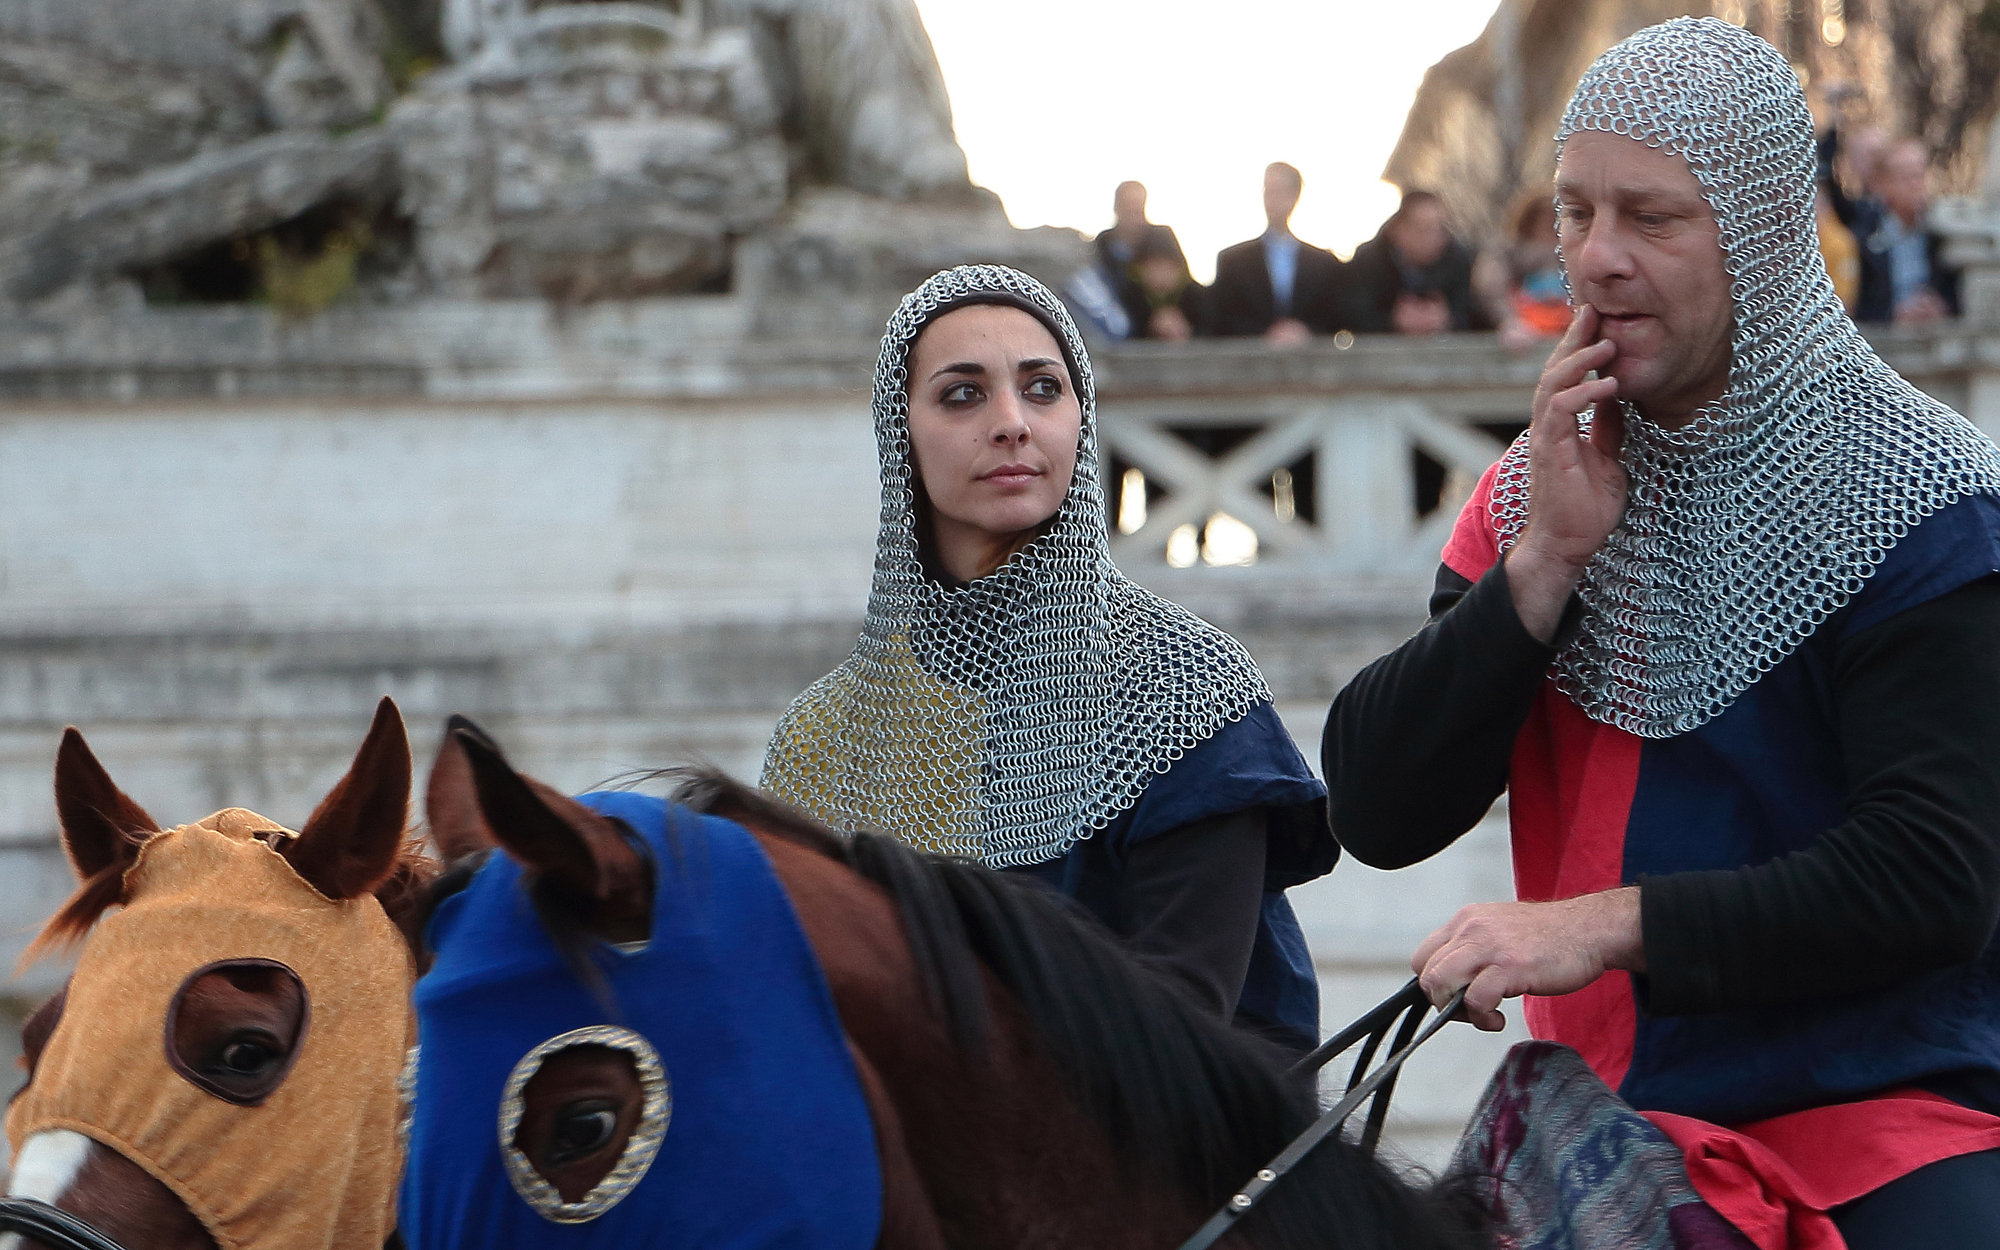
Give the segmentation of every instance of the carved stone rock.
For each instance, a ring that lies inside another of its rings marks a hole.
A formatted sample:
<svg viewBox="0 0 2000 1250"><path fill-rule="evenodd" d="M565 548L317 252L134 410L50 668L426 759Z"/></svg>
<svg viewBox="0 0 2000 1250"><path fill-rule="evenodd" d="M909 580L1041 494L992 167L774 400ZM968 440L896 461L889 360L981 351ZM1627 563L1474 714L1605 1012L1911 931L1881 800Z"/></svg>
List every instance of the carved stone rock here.
<svg viewBox="0 0 2000 1250"><path fill-rule="evenodd" d="M449 295L539 295L567 300L632 296L691 289L728 271L729 240L774 218L786 201L787 161L776 110L748 41L741 31L718 31L683 44L638 25L625 30L599 25L587 30L595 45L547 53L530 48L507 58L477 56L462 67L432 75L396 106L389 125L403 156L405 207L417 224L419 255L434 289Z"/></svg>
<svg viewBox="0 0 2000 1250"><path fill-rule="evenodd" d="M746 259L758 290L870 299L958 260L1021 257L1044 270L1077 248L1012 232L992 197L970 187L938 65L911 0L0 0L0 295L17 304L105 289L172 300L260 298L308 314L358 283L378 299L543 297L566 303L732 288ZM411 34L427 20L444 68L415 72ZM376 247L365 266L326 250Z"/></svg>
<svg viewBox="0 0 2000 1250"><path fill-rule="evenodd" d="M381 198L395 187L394 154L388 135L373 130L338 139L314 132L283 132L196 157L141 176L96 188L57 220L0 249L8 297L34 301L91 275L130 270L161 262L213 240L248 233L283 222L315 204L334 197Z"/></svg>

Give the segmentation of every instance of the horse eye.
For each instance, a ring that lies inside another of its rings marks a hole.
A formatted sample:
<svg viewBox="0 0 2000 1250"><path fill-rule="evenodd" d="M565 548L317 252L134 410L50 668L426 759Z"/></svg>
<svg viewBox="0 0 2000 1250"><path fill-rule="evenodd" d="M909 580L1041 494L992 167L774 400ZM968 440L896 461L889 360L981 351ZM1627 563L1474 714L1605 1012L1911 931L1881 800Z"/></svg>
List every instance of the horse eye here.
<svg viewBox="0 0 2000 1250"><path fill-rule="evenodd" d="M550 1165L558 1165L579 1160L601 1149L611 1141L617 1127L618 1111L615 1104L600 1100L569 1104L560 1110L553 1126L547 1158Z"/></svg>
<svg viewBox="0 0 2000 1250"><path fill-rule="evenodd" d="M259 1041L238 1039L230 1042L222 1049L220 1056L221 1066L231 1074L240 1075L256 1075L261 1073L280 1057L274 1049Z"/></svg>

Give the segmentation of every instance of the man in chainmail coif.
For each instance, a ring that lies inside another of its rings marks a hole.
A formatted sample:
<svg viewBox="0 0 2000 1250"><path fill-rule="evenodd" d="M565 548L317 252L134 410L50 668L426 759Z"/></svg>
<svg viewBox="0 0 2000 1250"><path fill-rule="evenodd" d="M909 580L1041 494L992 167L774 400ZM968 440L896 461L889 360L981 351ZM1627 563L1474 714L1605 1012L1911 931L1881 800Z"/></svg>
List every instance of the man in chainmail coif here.
<svg viewBox="0 0 2000 1250"><path fill-rule="evenodd" d="M1468 986L1467 1014L1498 1029L1502 999L1520 995L1533 1033L1575 1047L1605 1081L1684 1148L1696 1187L1760 1248L2000 1245L2000 586L2000 453L1976 428L1890 371L1843 313L1815 245L1812 127L1803 93L1785 58L1761 40L1716 18L1676 20L1641 31L1601 56L1579 84L1558 133L1558 238L1576 317L1542 376L1528 432L1483 479L1445 548L1426 629L1360 674L1335 700L1322 742L1336 837L1360 861L1395 869L1436 854L1508 792L1518 901L1463 908L1412 959L1434 1000Z"/></svg>
<svg viewBox="0 0 2000 1250"><path fill-rule="evenodd" d="M1035 278L998 266L965 266L934 275L901 302L882 339L873 395L883 501L868 619L851 658L800 695L774 732L761 777L763 787L842 831L881 830L920 848L1032 875L1069 896L1170 974L1206 1009L1301 1049L1317 1038L1319 1002L1311 958L1283 890L1329 871L1338 853L1326 826L1324 792L1278 718L1257 665L1234 638L1126 580L1109 555L1090 359L1067 309Z"/></svg>

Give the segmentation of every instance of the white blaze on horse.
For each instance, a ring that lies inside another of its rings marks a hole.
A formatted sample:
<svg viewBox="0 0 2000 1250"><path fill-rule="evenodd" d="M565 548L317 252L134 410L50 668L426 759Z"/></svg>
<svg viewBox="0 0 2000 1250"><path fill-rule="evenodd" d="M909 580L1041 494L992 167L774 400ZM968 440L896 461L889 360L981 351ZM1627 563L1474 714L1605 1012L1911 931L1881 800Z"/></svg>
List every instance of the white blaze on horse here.
<svg viewBox="0 0 2000 1250"><path fill-rule="evenodd" d="M412 763L403 722L385 698L351 768L297 832L239 807L166 831L116 786L75 729L66 731L56 760L55 791L63 841L80 886L31 946L29 957L83 939L77 968L63 990L33 1015L22 1032L29 1078L6 1115L16 1159L11 1193L50 1204L131 1250L348 1250L382 1245L394 1229L394 1191L401 1169L399 1080L414 1032L408 1002L416 961L393 916L426 875L426 863L405 846Z"/></svg>

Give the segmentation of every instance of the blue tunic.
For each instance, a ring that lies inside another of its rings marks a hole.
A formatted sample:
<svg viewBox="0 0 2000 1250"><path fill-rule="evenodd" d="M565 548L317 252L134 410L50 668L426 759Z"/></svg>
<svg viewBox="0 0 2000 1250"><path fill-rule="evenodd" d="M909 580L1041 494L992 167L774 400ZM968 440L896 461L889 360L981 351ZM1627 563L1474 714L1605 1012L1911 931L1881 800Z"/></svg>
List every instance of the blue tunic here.
<svg viewBox="0 0 2000 1250"><path fill-rule="evenodd" d="M1692 871L1762 864L1811 847L1845 819L1851 779L1843 775L1834 693L1835 652L1844 639L2000 569L2000 500L1981 495L1960 500L1926 519L1898 543L1858 594L1723 713L1692 732L1644 744L1624 830L1621 873L1625 881ZM1633 1104L1731 1124L1951 1074L2000 1073L2000 933L1977 959L1924 974L1894 988L1766 1008L1659 1017L1636 1012L1631 1059L1619 1092Z"/></svg>
<svg viewBox="0 0 2000 1250"><path fill-rule="evenodd" d="M1318 1036L1318 993L1311 956L1284 890L1328 873L1340 854L1325 817L1325 785L1314 776L1268 700L1187 752L1166 773L1155 776L1137 802L1095 835L1077 843L1062 857L1018 871L1048 882L1111 927L1116 927L1118 885L1131 846L1193 822L1261 807L1266 809L1269 824L1265 888L1252 955L1236 1013L1239 1020L1308 1047Z"/></svg>

